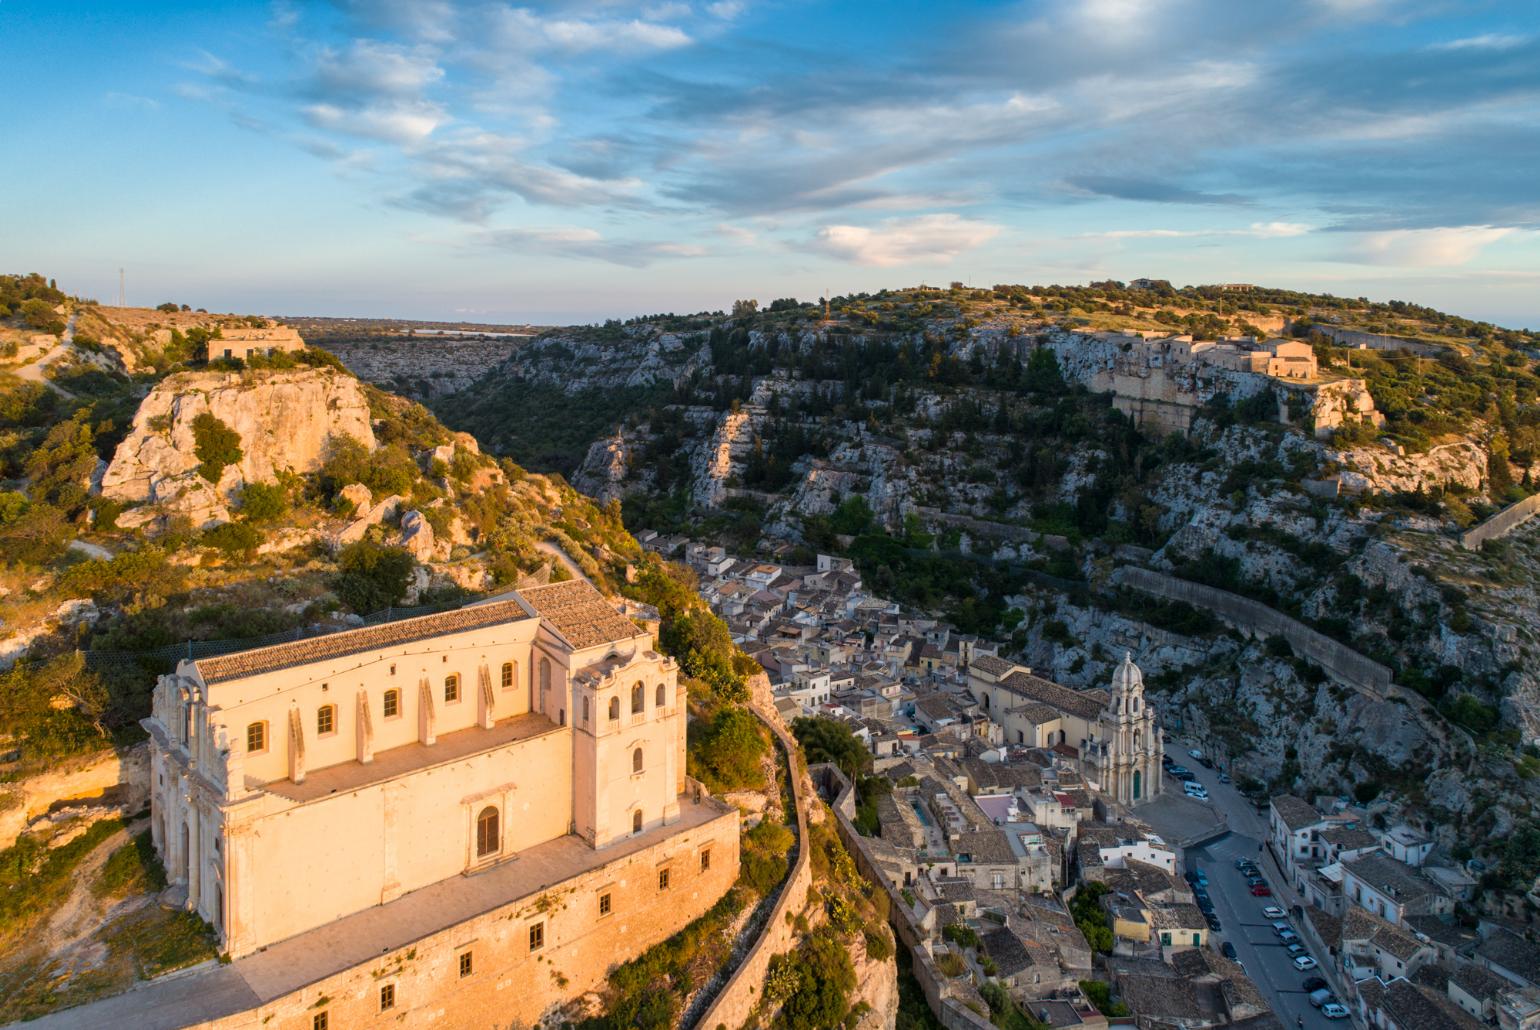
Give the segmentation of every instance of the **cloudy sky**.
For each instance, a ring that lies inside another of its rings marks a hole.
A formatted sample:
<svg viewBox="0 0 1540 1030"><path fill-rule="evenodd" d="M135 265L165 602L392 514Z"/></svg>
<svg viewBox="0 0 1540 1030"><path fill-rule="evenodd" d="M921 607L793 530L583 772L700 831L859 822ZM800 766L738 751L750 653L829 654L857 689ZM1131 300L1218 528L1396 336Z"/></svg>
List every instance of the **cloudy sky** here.
<svg viewBox="0 0 1540 1030"><path fill-rule="evenodd" d="M728 307L735 297L815 296L926 282L1073 282L1149 275L1184 283L1238 280L1428 303L1509 325L1540 327L1540 4L1530 0L1058 0L1004 4L805 2L786 0L520 5L442 0L203 3L0 0L0 86L6 98L0 182L9 201L0 232L0 270L48 272L76 292L112 301L123 266L131 304L173 299L215 309L547 322Z"/></svg>

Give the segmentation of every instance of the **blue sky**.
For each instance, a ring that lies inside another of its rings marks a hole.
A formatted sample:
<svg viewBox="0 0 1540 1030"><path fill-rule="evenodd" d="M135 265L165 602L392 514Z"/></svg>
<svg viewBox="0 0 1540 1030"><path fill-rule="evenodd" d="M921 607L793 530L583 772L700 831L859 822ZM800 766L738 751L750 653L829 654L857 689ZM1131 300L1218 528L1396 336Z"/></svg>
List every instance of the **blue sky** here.
<svg viewBox="0 0 1540 1030"><path fill-rule="evenodd" d="M719 2L549 4L387 0L270 4L0 0L0 87L8 100L0 183L10 201L0 235L0 269L52 273L68 289L110 301L125 266L131 304L178 300L216 310L550 322L728 307L736 297L816 296L927 282L1073 282L1149 275L1184 282L1242 281L1422 302L1508 325L1540 327L1540 5L1530 0L1073 0L1011 4Z"/></svg>

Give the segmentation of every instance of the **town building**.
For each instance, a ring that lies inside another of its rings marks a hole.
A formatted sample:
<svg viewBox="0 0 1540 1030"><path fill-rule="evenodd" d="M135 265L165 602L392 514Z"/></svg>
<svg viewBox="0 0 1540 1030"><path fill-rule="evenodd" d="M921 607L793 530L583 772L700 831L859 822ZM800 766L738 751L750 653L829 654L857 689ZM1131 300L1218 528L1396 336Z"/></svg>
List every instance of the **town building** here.
<svg viewBox="0 0 1540 1030"><path fill-rule="evenodd" d="M290 353L304 350L306 345L296 329L288 326L266 327L223 327L217 337L209 341L209 358L246 360L255 355L267 356L279 353Z"/></svg>

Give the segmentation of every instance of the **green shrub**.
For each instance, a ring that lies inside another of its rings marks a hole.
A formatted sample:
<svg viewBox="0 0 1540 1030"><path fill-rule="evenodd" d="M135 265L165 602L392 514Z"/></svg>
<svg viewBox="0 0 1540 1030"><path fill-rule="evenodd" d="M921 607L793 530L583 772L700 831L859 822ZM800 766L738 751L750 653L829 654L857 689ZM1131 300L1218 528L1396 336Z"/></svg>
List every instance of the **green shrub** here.
<svg viewBox="0 0 1540 1030"><path fill-rule="evenodd" d="M201 541L205 546L213 547L232 557L247 556L254 552L261 543L262 534L256 527L246 522L228 522L208 529L202 534Z"/></svg>
<svg viewBox="0 0 1540 1030"><path fill-rule="evenodd" d="M257 482L252 482L245 485L240 492L239 507L241 515L250 522L258 524L270 523L278 520L288 511L289 503L287 491L280 485Z"/></svg>
<svg viewBox="0 0 1540 1030"><path fill-rule="evenodd" d="M217 483L226 467L238 463L243 456L239 434L216 416L209 412L203 412L194 418L192 425L195 443L195 454L199 461L199 474L208 482Z"/></svg>
<svg viewBox="0 0 1540 1030"><path fill-rule="evenodd" d="M697 720L691 722L692 737L689 750L690 772L715 792L763 786L764 778L761 762L768 749L768 744L756 718L744 708L723 705L709 721Z"/></svg>
<svg viewBox="0 0 1540 1030"><path fill-rule="evenodd" d="M405 595L412 578L415 562L410 553L403 548L383 545L367 540L361 540L345 547L338 558L339 575L335 588L340 599L358 614L365 614L399 604Z"/></svg>

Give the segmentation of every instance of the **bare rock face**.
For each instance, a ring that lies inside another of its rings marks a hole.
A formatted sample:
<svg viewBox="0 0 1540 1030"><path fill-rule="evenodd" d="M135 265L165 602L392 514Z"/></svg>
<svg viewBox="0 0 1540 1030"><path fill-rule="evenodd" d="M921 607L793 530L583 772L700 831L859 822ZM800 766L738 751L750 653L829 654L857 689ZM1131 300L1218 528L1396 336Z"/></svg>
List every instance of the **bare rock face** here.
<svg viewBox="0 0 1540 1030"><path fill-rule="evenodd" d="M198 526L228 521L230 499L245 483L273 481L279 471L312 472L322 464L331 439L350 435L372 450L375 442L367 399L357 380L326 368L253 373L188 372L170 376L159 384L140 405L131 428L102 477L100 490L103 497L153 509L125 513L119 523L126 526L142 525L161 513L186 515ZM207 411L239 434L242 459L225 469L218 483L209 483L199 475L193 421Z"/></svg>
<svg viewBox="0 0 1540 1030"><path fill-rule="evenodd" d="M1429 491L1450 485L1457 485L1473 490L1479 489L1486 475L1486 454L1475 441L1464 439L1434 447L1421 454L1400 454L1378 445L1355 448L1341 452L1339 458L1345 469L1338 477L1345 493L1383 493Z"/></svg>
<svg viewBox="0 0 1540 1030"><path fill-rule="evenodd" d="M408 550L419 562L426 563L434 559L437 548L434 531L427 519L420 511L413 510L406 513L401 520L401 534L400 545Z"/></svg>

